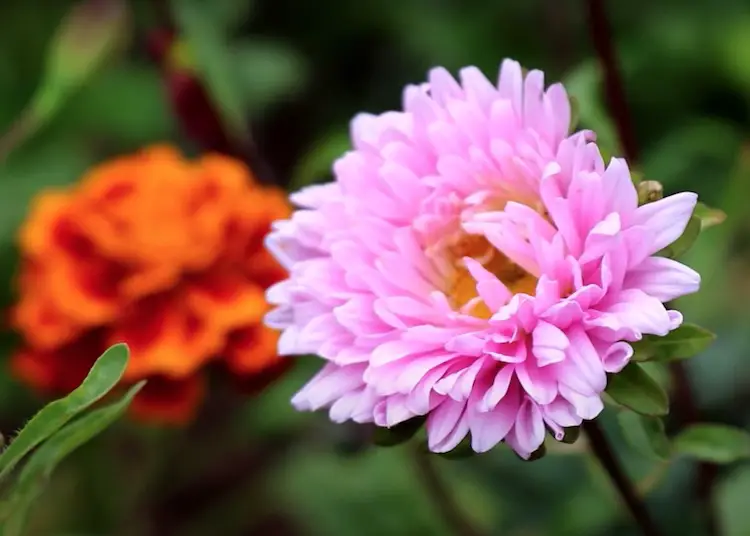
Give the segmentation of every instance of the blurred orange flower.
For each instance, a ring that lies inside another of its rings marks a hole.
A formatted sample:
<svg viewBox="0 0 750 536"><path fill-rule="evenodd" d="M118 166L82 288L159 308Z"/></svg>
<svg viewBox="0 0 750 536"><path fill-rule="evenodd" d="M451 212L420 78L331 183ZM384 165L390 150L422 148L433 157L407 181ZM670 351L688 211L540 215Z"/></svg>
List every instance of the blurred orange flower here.
<svg viewBox="0 0 750 536"><path fill-rule="evenodd" d="M22 334L26 345L14 355L11 366L18 377L40 390L51 393L67 392L78 385L101 352L110 344L127 341L133 354L123 381L131 383L147 377L150 381L133 404L133 412L147 420L182 422L189 420L204 394L202 371L207 363L219 359L232 374L251 383L259 377L269 378L283 367L276 353L276 334L261 325L267 307L263 290L286 275L265 250L262 243L271 221L288 216L290 209L281 190L257 185L243 163L217 154L188 162L173 148L158 146L104 163L90 171L77 186L65 191L42 192L33 203L30 216L20 231L21 267L18 283L20 298L12 313L13 326Z"/></svg>

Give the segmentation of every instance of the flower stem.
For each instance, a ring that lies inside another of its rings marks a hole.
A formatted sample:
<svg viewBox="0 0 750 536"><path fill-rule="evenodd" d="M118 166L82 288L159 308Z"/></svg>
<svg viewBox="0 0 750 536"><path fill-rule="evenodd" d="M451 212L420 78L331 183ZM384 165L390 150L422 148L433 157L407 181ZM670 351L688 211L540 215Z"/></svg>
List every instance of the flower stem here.
<svg viewBox="0 0 750 536"><path fill-rule="evenodd" d="M445 523L456 536L484 536L482 531L475 527L469 519L463 514L448 490L444 481L438 473L432 459L436 455L426 452L419 444L411 451L418 478L427 495L433 503L435 508Z"/></svg>
<svg viewBox="0 0 750 536"><path fill-rule="evenodd" d="M625 157L632 166L638 159L638 150L635 140L635 136L625 95L624 89L612 39L612 35L603 0L587 0L588 12L591 37L604 74L604 87L608 106L616 126Z"/></svg>
<svg viewBox="0 0 750 536"><path fill-rule="evenodd" d="M603 0L587 0L590 31L595 49L604 73L604 83L609 109L615 123L624 154L631 166L636 164L639 156L632 124L612 39L612 35ZM683 425L699 421L699 416L694 396L684 364L680 362L675 362L670 365L670 373L674 386L675 408L678 413L678 421ZM702 506L709 536L719 535L718 523L711 501L717 469L713 464L699 463L695 494L697 499Z"/></svg>
<svg viewBox="0 0 750 536"><path fill-rule="evenodd" d="M644 503L637 494L633 485L615 456L604 434L598 424L593 420L584 422L583 428L587 434L592 451L600 462L612 481L621 497L644 536L659 536L660 533L647 510Z"/></svg>

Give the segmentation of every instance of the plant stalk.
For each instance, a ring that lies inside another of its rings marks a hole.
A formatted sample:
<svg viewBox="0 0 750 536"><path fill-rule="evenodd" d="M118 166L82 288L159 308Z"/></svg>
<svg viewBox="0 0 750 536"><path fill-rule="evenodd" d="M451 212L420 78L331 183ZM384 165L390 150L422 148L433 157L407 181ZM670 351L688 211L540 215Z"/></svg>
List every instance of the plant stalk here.
<svg viewBox="0 0 750 536"><path fill-rule="evenodd" d="M583 427L588 437L590 446L593 453L599 461L611 480L640 530L643 536L659 536L660 532L651 517L644 503L637 493L635 487L626 474L616 457L606 437L596 421L584 421Z"/></svg>

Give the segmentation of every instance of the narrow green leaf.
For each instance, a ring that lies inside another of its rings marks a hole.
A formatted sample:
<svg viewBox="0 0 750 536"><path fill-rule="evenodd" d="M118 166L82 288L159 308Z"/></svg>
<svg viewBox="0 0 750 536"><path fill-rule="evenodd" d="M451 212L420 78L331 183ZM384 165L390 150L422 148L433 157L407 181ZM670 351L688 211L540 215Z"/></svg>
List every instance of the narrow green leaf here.
<svg viewBox="0 0 750 536"><path fill-rule="evenodd" d="M663 337L647 336L633 345L634 349L634 357L638 361L670 361L690 358L704 351L716 338L715 334L695 324L683 323L680 327Z"/></svg>
<svg viewBox="0 0 750 536"><path fill-rule="evenodd" d="M674 242L660 251L659 255L674 259L678 258L688 251L693 245L700 234L702 225L700 218L692 215L682 235Z"/></svg>
<svg viewBox="0 0 750 536"><path fill-rule="evenodd" d="M719 209L709 207L700 201L694 209L693 215L699 219L701 223L701 229L702 231L724 222L726 218L726 213Z"/></svg>
<svg viewBox="0 0 750 536"><path fill-rule="evenodd" d="M61 429L50 438L32 455L22 471L9 499L8 517L3 524L2 536L21 536L28 511L35 500L42 492L56 466L71 453L107 428L124 413L138 392L142 389L146 382L142 381L130 388L126 394L117 402L84 415Z"/></svg>
<svg viewBox="0 0 750 536"><path fill-rule="evenodd" d="M389 428L383 427L376 427L373 436L373 441L377 446L387 447L399 445L411 439L422 427L425 421L425 417L416 417Z"/></svg>
<svg viewBox="0 0 750 536"><path fill-rule="evenodd" d="M234 138L239 141L245 141L248 137L245 122L245 112L239 74L232 61L233 55L222 28L212 14L210 3L203 0L171 0L171 7L178 26L187 43L199 76L206 86L213 101Z"/></svg>
<svg viewBox="0 0 750 536"><path fill-rule="evenodd" d="M664 424L661 418L641 415L631 411L624 411L619 413L618 418L619 423L625 437L629 444L638 452L649 458L654 458L658 460L669 460L672 451L671 444L664 431Z"/></svg>
<svg viewBox="0 0 750 536"><path fill-rule="evenodd" d="M675 437L674 442L675 451L679 454L695 458L699 460L720 464L731 463L739 460L750 459L750 432L727 425L717 424L697 424L688 427Z"/></svg>
<svg viewBox="0 0 750 536"><path fill-rule="evenodd" d="M108 349L96 362L82 384L66 397L48 404L35 415L17 435L0 457L0 479L7 475L22 458L34 448L61 428L64 424L108 393L119 381L126 368L130 352L125 344L117 344Z"/></svg>
<svg viewBox="0 0 750 536"><path fill-rule="evenodd" d="M609 377L606 393L618 403L640 414L656 416L667 415L669 408L667 392L636 363L632 363L616 374Z"/></svg>

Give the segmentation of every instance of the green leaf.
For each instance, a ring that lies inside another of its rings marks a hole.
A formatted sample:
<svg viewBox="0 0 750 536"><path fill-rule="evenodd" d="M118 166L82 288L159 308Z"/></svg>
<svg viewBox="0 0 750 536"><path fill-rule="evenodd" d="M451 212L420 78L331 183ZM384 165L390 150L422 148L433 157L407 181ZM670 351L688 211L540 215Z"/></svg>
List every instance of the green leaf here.
<svg viewBox="0 0 750 536"><path fill-rule="evenodd" d="M403 422L389 428L379 426L374 429L373 441L377 446L387 447L399 445L410 440L422 427L426 419L423 417L416 417Z"/></svg>
<svg viewBox="0 0 750 536"><path fill-rule="evenodd" d="M146 382L142 381L130 388L126 394L117 402L89 413L77 419L57 432L42 445L31 457L23 469L15 486L11 492L8 518L3 525L2 536L19 536L23 534L22 530L28 511L32 504L42 492L55 467L68 455L108 427L124 413L138 392L142 389Z"/></svg>
<svg viewBox="0 0 750 536"><path fill-rule="evenodd" d="M701 223L701 231L705 230L716 225L723 223L727 217L725 212L719 209L709 207L702 202L698 202L693 212L693 216L698 218Z"/></svg>
<svg viewBox="0 0 750 536"><path fill-rule="evenodd" d="M48 404L35 415L17 435L0 457L0 479L7 475L25 455L57 431L71 419L107 394L119 381L127 366L129 355L127 345L117 344L108 349L96 362L82 384L66 397Z"/></svg>
<svg viewBox="0 0 750 536"><path fill-rule="evenodd" d="M692 215L682 235L674 242L660 251L658 255L664 256L673 259L678 258L687 252L693 245L700 234L702 226L700 218L699 217Z"/></svg>
<svg viewBox="0 0 750 536"><path fill-rule="evenodd" d="M232 30L236 27L242 24L250 18L254 2L253 0L213 0L208 3L209 12L213 20L213 23L226 31Z"/></svg>
<svg viewBox="0 0 750 536"><path fill-rule="evenodd" d="M677 453L704 461L720 464L732 463L739 460L750 459L750 433L744 430L726 425L718 424L697 424L688 427L677 435L674 440L674 448Z"/></svg>
<svg viewBox="0 0 750 536"><path fill-rule="evenodd" d="M234 138L239 141L246 141L248 137L245 121L245 111L239 75L233 61L234 57L221 27L211 13L210 3L202 0L172 0L171 5L177 24L189 47L198 75L204 83L213 101Z"/></svg>
<svg viewBox="0 0 750 536"><path fill-rule="evenodd" d="M663 337L647 336L632 345L634 349L634 358L638 361L670 361L690 358L704 351L716 338L715 334L695 324L684 323L680 327Z"/></svg>
<svg viewBox="0 0 750 536"><path fill-rule="evenodd" d="M596 60L591 60L581 63L565 77L564 84L569 94L575 98L578 104L577 112L579 119L580 127L591 129L597 133L597 143L603 153L615 155L620 153L618 136L613 122L601 97L601 89L602 73L601 68Z"/></svg>
<svg viewBox="0 0 750 536"><path fill-rule="evenodd" d="M577 128L580 121L580 105L578 99L574 96L569 96L570 114L570 128L569 130L571 134L575 132Z"/></svg>
<svg viewBox="0 0 750 536"><path fill-rule="evenodd" d="M665 433L663 420L661 418L642 415L629 411L619 412L618 420L624 435L629 444L638 452L647 457L659 460L669 460L672 450L670 442Z"/></svg>
<svg viewBox="0 0 750 536"><path fill-rule="evenodd" d="M329 179L332 173L332 166L335 160L351 149L351 140L347 130L338 130L317 141L316 145L299 161L292 175L290 189L294 190Z"/></svg>
<svg viewBox="0 0 750 536"><path fill-rule="evenodd" d="M128 147L137 148L145 144L172 138L176 129L175 120L169 106L161 74L156 66L134 63L119 62L102 70L72 98L52 127L58 136L68 135L72 132L80 132L95 139L103 138L114 142L120 151L124 142Z"/></svg>
<svg viewBox="0 0 750 536"><path fill-rule="evenodd" d="M279 43L247 40L242 40L232 46L232 63L237 73L243 99L242 103L246 112L252 114L258 114L274 104L303 89L306 77L305 65L296 51Z"/></svg>
<svg viewBox="0 0 750 536"><path fill-rule="evenodd" d="M19 118L0 141L0 160L4 159L8 153L46 124L54 117L75 91L79 89L98 68L117 51L124 40L130 21L127 3L122 0L90 0L76 3L61 23L56 33L52 38L41 83Z"/></svg>
<svg viewBox="0 0 750 536"><path fill-rule="evenodd" d="M716 503L721 525L722 536L747 536L750 532L750 510L747 506L750 495L750 465L744 465L732 471L717 484L715 493Z"/></svg>
<svg viewBox="0 0 750 536"><path fill-rule="evenodd" d="M640 414L656 416L667 415L669 408L667 392L636 363L632 363L616 374L609 377L606 393L620 405L627 407Z"/></svg>

